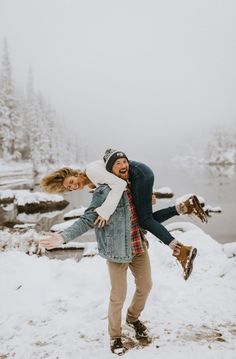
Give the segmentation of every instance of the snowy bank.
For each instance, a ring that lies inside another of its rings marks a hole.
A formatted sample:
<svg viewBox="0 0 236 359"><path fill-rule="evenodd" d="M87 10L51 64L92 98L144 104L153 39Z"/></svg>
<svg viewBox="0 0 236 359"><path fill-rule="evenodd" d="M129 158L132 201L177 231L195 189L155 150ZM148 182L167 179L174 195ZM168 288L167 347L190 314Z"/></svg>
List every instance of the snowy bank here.
<svg viewBox="0 0 236 359"><path fill-rule="evenodd" d="M46 257L29 256L22 252L9 250L0 254L0 288L1 292L0 319L0 355L7 355L7 358L28 359L55 358L70 359L109 359L113 357L109 348L109 339L107 331L107 311L110 287L107 270L106 261L98 256L83 259L78 263L70 259L64 261L50 260ZM193 224L181 222L169 226L180 241L199 248L192 275L186 283L183 279L181 272L169 248L148 235L150 246L149 252L152 266L153 287L142 317L154 338L153 344L143 349L132 349L125 354L124 358L173 359L200 359L234 359L236 346L236 316L235 312L236 294L236 257L228 258L221 245ZM131 300L134 289L133 276L129 273L127 298L123 312L123 324L127 307ZM133 334L123 325L123 333Z"/></svg>

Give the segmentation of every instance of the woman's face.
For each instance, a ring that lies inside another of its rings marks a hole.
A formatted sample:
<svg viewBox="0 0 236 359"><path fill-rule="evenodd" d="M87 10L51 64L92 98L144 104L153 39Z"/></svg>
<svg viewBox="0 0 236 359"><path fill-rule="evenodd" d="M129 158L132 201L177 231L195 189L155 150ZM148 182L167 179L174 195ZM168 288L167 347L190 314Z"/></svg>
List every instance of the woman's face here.
<svg viewBox="0 0 236 359"><path fill-rule="evenodd" d="M68 176L64 179L63 184L63 186L67 189L71 191L79 189L81 190L86 186L85 181L85 179L83 175L81 174L77 174L79 175Z"/></svg>

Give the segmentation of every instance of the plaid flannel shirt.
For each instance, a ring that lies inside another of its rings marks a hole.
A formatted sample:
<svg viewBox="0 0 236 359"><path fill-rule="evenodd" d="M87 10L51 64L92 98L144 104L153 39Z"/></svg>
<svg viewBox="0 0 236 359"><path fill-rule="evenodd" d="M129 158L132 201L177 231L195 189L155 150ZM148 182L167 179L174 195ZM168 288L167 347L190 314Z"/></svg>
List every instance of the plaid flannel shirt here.
<svg viewBox="0 0 236 359"><path fill-rule="evenodd" d="M132 256L138 255L144 253L144 249L143 242L140 230L138 224L136 210L133 201L131 192L128 186L127 189L127 194L130 206L131 212L131 244Z"/></svg>

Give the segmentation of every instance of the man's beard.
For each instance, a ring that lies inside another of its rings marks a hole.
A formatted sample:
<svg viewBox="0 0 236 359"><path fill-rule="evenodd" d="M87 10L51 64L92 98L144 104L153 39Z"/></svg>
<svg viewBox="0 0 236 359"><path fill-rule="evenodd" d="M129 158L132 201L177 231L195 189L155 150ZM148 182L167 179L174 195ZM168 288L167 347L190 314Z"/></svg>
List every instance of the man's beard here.
<svg viewBox="0 0 236 359"><path fill-rule="evenodd" d="M128 180L129 176L129 172L128 169L123 169L119 171L119 177L125 180Z"/></svg>

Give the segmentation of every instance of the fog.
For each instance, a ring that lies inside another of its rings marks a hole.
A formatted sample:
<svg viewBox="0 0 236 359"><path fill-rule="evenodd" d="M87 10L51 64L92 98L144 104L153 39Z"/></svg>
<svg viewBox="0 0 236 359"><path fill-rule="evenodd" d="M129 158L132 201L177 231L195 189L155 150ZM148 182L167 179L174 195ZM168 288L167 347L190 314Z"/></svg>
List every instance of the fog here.
<svg viewBox="0 0 236 359"><path fill-rule="evenodd" d="M188 155L193 147L198 151L212 130L220 126L233 126L236 116L236 2L227 0L159 0L115 0L0 0L0 41L7 37L14 75L19 85L25 86L30 65L33 71L36 85L51 102L66 125L68 132L78 135L78 141L88 148L89 159L99 158L108 146L126 151L131 158L151 162L155 159L168 161L174 154L185 151Z"/></svg>

